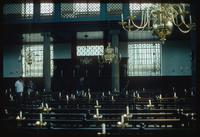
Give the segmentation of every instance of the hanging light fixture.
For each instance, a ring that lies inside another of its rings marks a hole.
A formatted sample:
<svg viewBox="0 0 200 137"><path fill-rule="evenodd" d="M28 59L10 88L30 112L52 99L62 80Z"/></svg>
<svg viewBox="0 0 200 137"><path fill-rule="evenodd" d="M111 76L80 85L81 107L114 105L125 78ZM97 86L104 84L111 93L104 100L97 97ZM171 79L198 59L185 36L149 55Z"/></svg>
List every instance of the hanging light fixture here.
<svg viewBox="0 0 200 137"><path fill-rule="evenodd" d="M148 30L152 30L154 35L158 36L159 37L161 41L165 41L167 36L168 36L172 33L173 29L174 25L175 26L183 33L189 33L192 28L194 24L192 23L192 19L189 10L189 5L187 4L169 4L164 3L160 4L147 4L146 8L143 4L144 9L140 9L140 12L133 11L131 15L129 16L128 17L128 21L124 21L124 17L122 13L121 16L121 20L120 24L124 30L129 31L135 31L147 29ZM137 25L138 20L140 25ZM142 6L142 4L139 5Z"/></svg>
<svg viewBox="0 0 200 137"><path fill-rule="evenodd" d="M104 63L108 63L111 64L109 63L120 61L118 59L122 58L120 57L122 56L118 56L118 53L117 49L112 48L110 45L110 43L108 43L108 46L104 49L104 53L103 58Z"/></svg>

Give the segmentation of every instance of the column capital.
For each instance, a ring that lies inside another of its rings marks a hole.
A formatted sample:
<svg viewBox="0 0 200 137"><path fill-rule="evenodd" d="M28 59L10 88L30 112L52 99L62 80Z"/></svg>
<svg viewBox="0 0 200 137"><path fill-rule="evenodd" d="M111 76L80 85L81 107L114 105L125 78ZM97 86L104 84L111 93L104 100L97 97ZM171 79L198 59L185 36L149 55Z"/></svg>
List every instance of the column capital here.
<svg viewBox="0 0 200 137"><path fill-rule="evenodd" d="M41 36L51 36L51 33L49 32L43 32L42 31Z"/></svg>
<svg viewBox="0 0 200 137"><path fill-rule="evenodd" d="M118 29L114 30L111 30L110 29L109 34L113 35L117 35L120 34L120 30L116 30Z"/></svg>

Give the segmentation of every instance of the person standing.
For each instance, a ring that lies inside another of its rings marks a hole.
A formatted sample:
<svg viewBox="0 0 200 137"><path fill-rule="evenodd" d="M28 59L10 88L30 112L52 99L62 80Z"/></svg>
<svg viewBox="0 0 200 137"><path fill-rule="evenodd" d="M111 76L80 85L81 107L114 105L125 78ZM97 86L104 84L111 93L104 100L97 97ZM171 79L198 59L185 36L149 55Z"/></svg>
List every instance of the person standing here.
<svg viewBox="0 0 200 137"><path fill-rule="evenodd" d="M34 90L34 84L32 80L29 80L28 84L27 85L27 92L33 92Z"/></svg>
<svg viewBox="0 0 200 137"><path fill-rule="evenodd" d="M24 89L24 82L21 76L15 83L15 87L16 93L21 94L19 93L23 93Z"/></svg>

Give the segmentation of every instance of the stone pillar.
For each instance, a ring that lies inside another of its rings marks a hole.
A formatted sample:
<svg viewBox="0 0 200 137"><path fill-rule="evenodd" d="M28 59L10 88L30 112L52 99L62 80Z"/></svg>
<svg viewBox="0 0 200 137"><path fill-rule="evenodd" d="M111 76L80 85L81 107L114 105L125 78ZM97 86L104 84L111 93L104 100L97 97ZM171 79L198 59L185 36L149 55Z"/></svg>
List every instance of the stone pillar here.
<svg viewBox="0 0 200 137"><path fill-rule="evenodd" d="M119 35L120 31L118 30L112 30L111 32L110 30L111 38L111 47L115 49L115 53L117 54L117 58L115 58L115 59L112 63L112 90L116 92L119 92L120 90L120 81L119 68L119 64L118 53L119 39Z"/></svg>
<svg viewBox="0 0 200 137"><path fill-rule="evenodd" d="M50 34L46 32L46 33L43 34L44 38L44 42L43 57L43 75L44 85L45 91L50 92L51 90L51 70L50 61L51 63L50 54Z"/></svg>

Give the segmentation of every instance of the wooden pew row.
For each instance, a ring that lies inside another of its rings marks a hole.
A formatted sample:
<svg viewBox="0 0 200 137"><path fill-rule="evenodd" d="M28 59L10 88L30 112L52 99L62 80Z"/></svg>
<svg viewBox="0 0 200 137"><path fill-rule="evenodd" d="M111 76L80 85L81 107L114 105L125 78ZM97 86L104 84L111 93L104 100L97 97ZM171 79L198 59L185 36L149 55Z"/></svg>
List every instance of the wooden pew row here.
<svg viewBox="0 0 200 137"><path fill-rule="evenodd" d="M43 119L44 122L48 122L47 123L46 127L57 127L80 128L80 127L85 128L92 128L101 127L101 124L104 123L110 127L115 128L119 128L117 124L120 120L121 119L115 120L107 120L103 119L95 120L97 119L83 120L73 120L55 119ZM182 123L180 119L130 119L130 120L126 122L127 124L128 122L127 127L131 128L132 127L139 127L143 128L148 127L155 127L153 128L159 127L168 128L179 127L183 127L183 121ZM18 121L11 119L7 119L3 121L8 124L9 123L10 127L12 124L10 123L13 123L15 128L15 126L20 127L37 127L37 125L35 125L36 121L39 121L39 119L26 119L22 121Z"/></svg>

